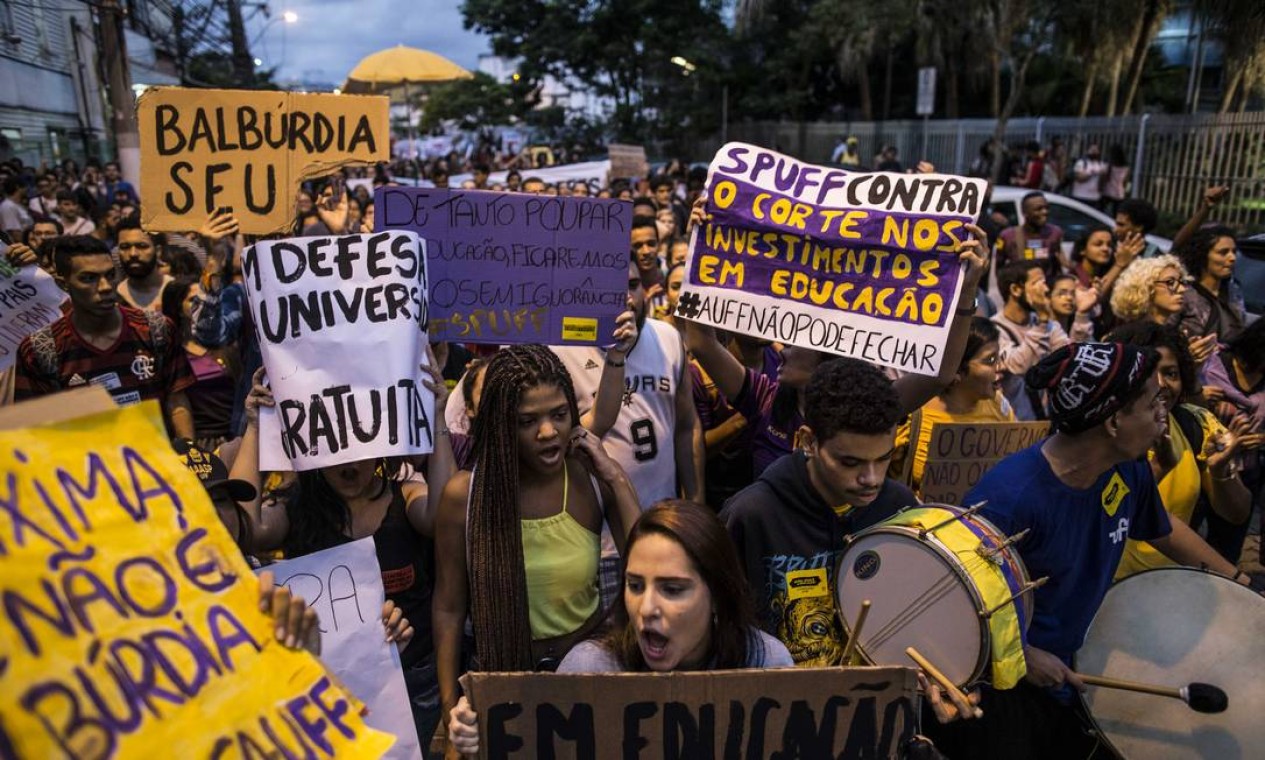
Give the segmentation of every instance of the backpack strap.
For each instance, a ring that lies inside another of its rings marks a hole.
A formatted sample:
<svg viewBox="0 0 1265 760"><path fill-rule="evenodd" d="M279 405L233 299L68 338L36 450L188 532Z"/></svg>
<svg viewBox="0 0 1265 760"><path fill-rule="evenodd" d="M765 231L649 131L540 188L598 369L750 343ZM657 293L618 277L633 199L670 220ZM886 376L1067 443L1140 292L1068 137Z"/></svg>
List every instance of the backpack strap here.
<svg viewBox="0 0 1265 760"><path fill-rule="evenodd" d="M1204 427L1196 412L1184 404L1178 404L1172 409L1172 414L1179 428L1186 439L1193 453L1197 457L1203 448L1204 436Z"/></svg>

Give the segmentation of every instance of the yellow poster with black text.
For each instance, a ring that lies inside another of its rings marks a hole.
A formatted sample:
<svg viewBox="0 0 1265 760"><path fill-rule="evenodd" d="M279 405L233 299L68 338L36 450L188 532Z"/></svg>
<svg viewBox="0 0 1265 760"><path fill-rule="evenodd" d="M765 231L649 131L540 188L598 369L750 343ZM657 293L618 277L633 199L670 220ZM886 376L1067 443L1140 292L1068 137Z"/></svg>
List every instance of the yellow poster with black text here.
<svg viewBox="0 0 1265 760"><path fill-rule="evenodd" d="M48 425L0 432L0 758L127 758L380 757L394 738L367 728L361 719L361 704L332 680L316 658L276 643L271 619L260 612L258 582L218 518L197 477L183 466L164 437L156 405L152 402Z"/></svg>

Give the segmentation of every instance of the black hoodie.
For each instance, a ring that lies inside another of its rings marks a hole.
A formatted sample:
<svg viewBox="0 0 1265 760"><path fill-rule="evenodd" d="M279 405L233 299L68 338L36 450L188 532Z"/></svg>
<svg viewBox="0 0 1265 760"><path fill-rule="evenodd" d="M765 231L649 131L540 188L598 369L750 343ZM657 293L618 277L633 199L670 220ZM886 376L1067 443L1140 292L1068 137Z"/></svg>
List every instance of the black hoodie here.
<svg viewBox="0 0 1265 760"><path fill-rule="evenodd" d="M835 610L834 575L845 537L890 518L901 509L918 503L910 489L888 478L874 501L839 517L810 483L804 454L798 450L777 460L750 486L730 498L720 515L740 555L756 605L757 618L761 628L786 644L798 667L824 667L840 665L846 640Z"/></svg>

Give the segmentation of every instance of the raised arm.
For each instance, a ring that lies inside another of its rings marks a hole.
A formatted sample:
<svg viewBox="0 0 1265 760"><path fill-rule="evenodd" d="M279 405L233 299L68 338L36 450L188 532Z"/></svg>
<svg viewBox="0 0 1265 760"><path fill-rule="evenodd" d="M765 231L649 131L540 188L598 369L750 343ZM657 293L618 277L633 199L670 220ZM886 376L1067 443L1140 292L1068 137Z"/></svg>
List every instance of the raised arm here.
<svg viewBox="0 0 1265 760"><path fill-rule="evenodd" d="M471 475L465 472L460 472L451 479L443 490L436 522L436 544L444 549L436 553L436 577L432 608L432 620L436 659L436 666L444 724L448 723L450 712L458 701L462 636L468 611L468 582L466 552L466 520L467 498Z"/></svg>
<svg viewBox="0 0 1265 760"><path fill-rule="evenodd" d="M1205 190L1199 206L1179 231L1173 239L1171 253L1179 250L1205 223L1211 210L1228 194L1229 187L1222 185L1212 185Z"/></svg>
<svg viewBox="0 0 1265 760"><path fill-rule="evenodd" d="M606 353L604 366L592 408L581 417L580 423L600 439L616 424L625 388L625 369L626 357L638 340L639 335L635 312L627 310L619 315L613 335L614 344Z"/></svg>
<svg viewBox="0 0 1265 760"><path fill-rule="evenodd" d="M266 506L262 502L262 478L260 467L259 407L276 405L270 390L265 384L265 370L261 366L252 377L252 388L245 401L247 424L231 469L230 478L248 482L255 487L256 495L254 501L241 503L251 521L254 551L270 551L281 545L289 531L288 517L283 506L272 500Z"/></svg>
<svg viewBox="0 0 1265 760"><path fill-rule="evenodd" d="M421 534L432 538L436 537L436 519L444 488L457 469L444 414L449 392L442 375L441 366L428 342L426 348L428 363L419 367L425 376L421 380L422 384L435 395L431 421L433 451L427 456L426 493L416 492L418 498L409 500L407 512L411 526Z"/></svg>
<svg viewBox="0 0 1265 760"><path fill-rule="evenodd" d="M693 377L684 361L677 385L675 402L676 422L674 433L674 448L677 482L682 498L705 504L704 479L706 452L702 427L693 400Z"/></svg>
<svg viewBox="0 0 1265 760"><path fill-rule="evenodd" d="M638 497L634 488L622 467L609 456L596 436L583 428L573 431L570 447L570 452L579 457L584 466L597 480L604 504L606 521L610 527L613 540L619 553L623 556L627 536L641 512Z"/></svg>
<svg viewBox="0 0 1265 760"><path fill-rule="evenodd" d="M895 381L894 385L906 413L911 413L922 406L948 386L956 374L961 362L969 336L971 320L975 312L974 306L960 304L953 317L938 375L934 377L910 373L904 375ZM974 299L978 293L980 279L987 267L988 255L987 234L976 225L968 224L966 228L972 236L958 244L958 251L962 272L961 297Z"/></svg>

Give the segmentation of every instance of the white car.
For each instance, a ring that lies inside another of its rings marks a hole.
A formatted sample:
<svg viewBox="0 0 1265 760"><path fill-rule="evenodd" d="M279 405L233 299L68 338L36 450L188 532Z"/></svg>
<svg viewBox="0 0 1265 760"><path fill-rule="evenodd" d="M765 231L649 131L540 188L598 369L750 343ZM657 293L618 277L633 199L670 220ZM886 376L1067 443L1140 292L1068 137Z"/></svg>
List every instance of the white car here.
<svg viewBox="0 0 1265 760"><path fill-rule="evenodd" d="M1043 192L1049 205L1049 222L1061 228L1064 235L1062 247L1065 255L1069 256L1074 242L1085 234L1090 227L1101 223L1114 229L1115 223L1112 217L1080 201L1052 192ZM1021 198L1032 191L1026 188L1009 186L995 186L992 192L992 210L1006 217L1010 226L1022 223ZM1172 240L1155 235L1147 235L1145 240L1163 252L1170 252Z"/></svg>

